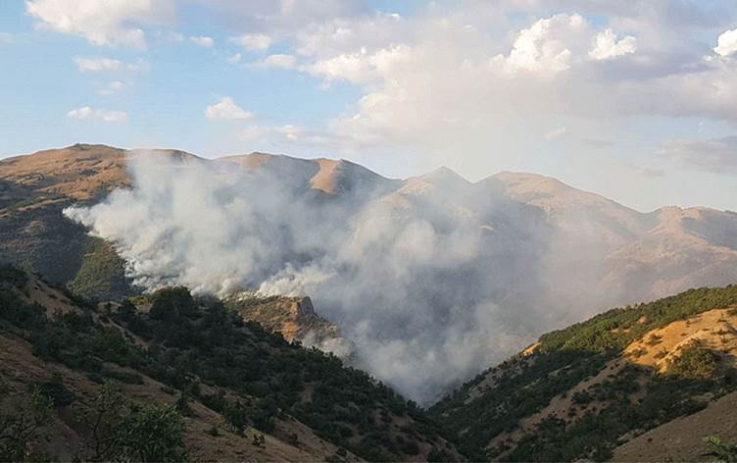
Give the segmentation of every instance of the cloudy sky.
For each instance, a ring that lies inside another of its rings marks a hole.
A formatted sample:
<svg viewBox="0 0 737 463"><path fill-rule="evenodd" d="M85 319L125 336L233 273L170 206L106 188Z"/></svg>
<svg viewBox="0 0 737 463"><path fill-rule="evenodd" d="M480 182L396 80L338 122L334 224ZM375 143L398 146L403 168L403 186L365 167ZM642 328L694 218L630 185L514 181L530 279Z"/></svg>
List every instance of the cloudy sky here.
<svg viewBox="0 0 737 463"><path fill-rule="evenodd" d="M304 157L343 157L359 162L385 175L399 177L418 174L445 165L474 181L502 170L539 172L605 195L644 212L666 204L701 205L737 210L737 4L732 0L446 0L435 1L293 0L4 0L0 2L0 157L80 142L103 143L124 147L173 147L209 157L260 150Z"/></svg>

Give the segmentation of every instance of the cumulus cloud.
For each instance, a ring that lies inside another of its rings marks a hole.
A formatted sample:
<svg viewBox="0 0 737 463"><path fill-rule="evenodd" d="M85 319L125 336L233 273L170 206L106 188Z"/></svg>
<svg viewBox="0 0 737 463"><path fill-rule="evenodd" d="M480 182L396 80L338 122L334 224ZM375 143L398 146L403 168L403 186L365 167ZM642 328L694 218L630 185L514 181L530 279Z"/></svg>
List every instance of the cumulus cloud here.
<svg viewBox="0 0 737 463"><path fill-rule="evenodd" d="M573 53L566 44L568 37L583 32L587 25L585 20L579 15L569 15L561 14L548 18L539 20L527 29L520 31L511 51L507 57L499 56L494 61L502 61L508 71L528 71L540 73L557 73L569 69L573 58Z"/></svg>
<svg viewBox="0 0 737 463"><path fill-rule="evenodd" d="M96 120L109 123L116 123L125 122L128 120L128 116L126 112L103 109L95 109L89 106L83 106L83 107L69 111L66 116L74 119L85 120L85 119Z"/></svg>
<svg viewBox="0 0 737 463"><path fill-rule="evenodd" d="M718 38L717 46L714 48L714 52L721 56L727 57L732 55L737 52L737 29L724 31Z"/></svg>
<svg viewBox="0 0 737 463"><path fill-rule="evenodd" d="M633 53L636 51L636 40L633 36L628 36L618 40L616 35L610 28L598 33L594 39L593 46L588 55L597 60L606 60Z"/></svg>
<svg viewBox="0 0 737 463"><path fill-rule="evenodd" d="M204 112L207 118L213 120L244 120L253 118L253 114L250 112L245 110L237 105L232 98L226 96L219 99L218 103L207 106Z"/></svg>
<svg viewBox="0 0 737 463"><path fill-rule="evenodd" d="M240 36L231 38L230 41L235 44L240 45L248 51L263 51L268 50L272 43L272 39L270 36L263 34L247 34Z"/></svg>
<svg viewBox="0 0 737 463"><path fill-rule="evenodd" d="M102 2L97 0L28 0L26 4L27 12L40 21L39 25L57 32L83 37L95 45L119 45L140 48L146 47L145 32L135 25L168 23L175 17L175 5L173 0L110 0Z"/></svg>
<svg viewBox="0 0 737 463"><path fill-rule="evenodd" d="M205 36L192 36L188 38L190 42L198 46L205 48L210 48L214 45L215 41L211 37Z"/></svg>

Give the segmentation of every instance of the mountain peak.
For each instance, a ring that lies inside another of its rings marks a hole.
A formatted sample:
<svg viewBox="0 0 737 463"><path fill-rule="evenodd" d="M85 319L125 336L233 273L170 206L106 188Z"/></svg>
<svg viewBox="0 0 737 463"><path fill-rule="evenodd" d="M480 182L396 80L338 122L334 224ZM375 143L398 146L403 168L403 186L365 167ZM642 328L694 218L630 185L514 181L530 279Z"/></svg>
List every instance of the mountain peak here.
<svg viewBox="0 0 737 463"><path fill-rule="evenodd" d="M457 191L468 187L472 185L472 183L451 169L445 166L442 166L426 174L411 179L409 180L415 182L419 181L423 184L428 184L440 189L441 191L452 190Z"/></svg>

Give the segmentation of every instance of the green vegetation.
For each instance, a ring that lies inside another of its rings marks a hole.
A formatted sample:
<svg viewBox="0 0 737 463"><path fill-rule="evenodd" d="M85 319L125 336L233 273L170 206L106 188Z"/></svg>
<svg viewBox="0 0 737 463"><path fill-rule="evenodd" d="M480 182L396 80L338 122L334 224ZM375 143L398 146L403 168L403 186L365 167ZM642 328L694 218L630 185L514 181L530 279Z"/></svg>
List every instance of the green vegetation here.
<svg viewBox="0 0 737 463"><path fill-rule="evenodd" d="M715 375L718 368L718 358L716 354L709 349L705 348L697 341L692 341L690 344L681 349L679 355L668 363L668 373L686 378L695 379L708 379Z"/></svg>
<svg viewBox="0 0 737 463"><path fill-rule="evenodd" d="M678 320L683 320L715 308L729 308L737 303L737 285L731 285L724 288L708 288L692 289L678 295L631 307L614 309L581 323L543 335L540 339L539 352L550 352L560 350L579 350L589 352L619 351L634 340L641 338L649 331L660 328Z"/></svg>
<svg viewBox="0 0 737 463"><path fill-rule="evenodd" d="M439 427L420 409L361 371L345 367L339 359L314 349L308 350L265 331L257 324L244 322L238 314L213 298L193 298L185 287L162 289L147 297L152 306L148 313L141 312L128 300L117 310L100 309L81 300L79 310L47 316L42 308L23 303L12 290L0 290L0 321L2 327L23 337L33 345L33 354L46 361L60 363L101 383L111 379L127 382L141 382L141 375L153 377L179 396L175 408L168 410L143 409L136 413L128 412L121 426L145 453L133 456L136 460L176 458L177 453L165 453L139 440L157 429L155 420L189 413L191 404L196 401L221 414L232 431L242 435L248 426L270 434L278 421L293 417L312 428L320 437L371 461L393 461L418 453L420 444L429 445L443 456ZM111 444L100 430L101 440L93 453L96 459L106 460ZM103 418L119 405L108 397L98 407ZM116 440L115 448L133 448ZM217 392L205 394L203 384ZM402 418L402 429L396 429L397 418ZM176 425L167 431L177 436ZM99 323L104 318L109 324Z"/></svg>
<svg viewBox="0 0 737 463"><path fill-rule="evenodd" d="M12 408L1 402L8 398L7 391L0 391L0 404L13 409L9 412L0 411L0 461L11 461L18 462L38 460L44 460L46 456L34 454L31 450L30 445L42 436L43 427L51 423L53 416L53 400L35 389L29 399L19 403L14 401Z"/></svg>
<svg viewBox="0 0 737 463"><path fill-rule="evenodd" d="M554 397L566 395L577 384L600 373L608 362L620 356L624 348L650 331L715 308L728 308L737 304L737 285L718 289L696 289L650 303L609 311L582 323L543 335L535 352L529 356L519 355L482 374L431 408L431 414L446 425L451 433L465 431L459 439L462 452L473 459L483 460L503 455L506 461L570 461L582 458L606 460L622 435L648 429L682 415L693 413L705 406L697 397L708 392L717 397L735 389L735 372L717 368L718 359L713 353L698 346L687 347L670 365L668 375L658 374L646 368L629 366L597 385L574 394L572 416L549 419L515 445L503 441L488 453L485 448L493 438L516 429L520 420L542 410ZM469 401L469 390L481 387L481 393L477 398ZM485 390L481 383L490 375L494 375L493 384ZM661 342L658 338L649 340L654 346Z"/></svg>
<svg viewBox="0 0 737 463"><path fill-rule="evenodd" d="M91 461L121 461L166 462L186 461L187 455L184 440L185 430L181 415L172 407L150 404L140 407L129 405L119 387L108 381L101 388L91 404L82 409L80 419L89 432L89 454L87 459Z"/></svg>
<svg viewBox="0 0 737 463"><path fill-rule="evenodd" d="M134 293L130 285L130 281L125 277L125 263L109 243L99 238L89 236L85 247L81 265L75 277L68 285L71 291L84 297L102 300L114 300L128 296Z"/></svg>
<svg viewBox="0 0 737 463"><path fill-rule="evenodd" d="M724 443L719 437L711 436L704 439L710 446L712 450L708 455L714 457L716 461L726 463L737 463L737 444L731 443Z"/></svg>

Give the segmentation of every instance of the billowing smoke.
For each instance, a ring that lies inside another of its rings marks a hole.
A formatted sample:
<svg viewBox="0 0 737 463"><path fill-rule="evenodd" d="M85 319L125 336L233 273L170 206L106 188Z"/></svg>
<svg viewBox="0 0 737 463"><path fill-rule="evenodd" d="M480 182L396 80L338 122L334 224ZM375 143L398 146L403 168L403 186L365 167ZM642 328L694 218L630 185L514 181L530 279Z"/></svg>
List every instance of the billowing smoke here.
<svg viewBox="0 0 737 463"><path fill-rule="evenodd" d="M565 205L583 201L566 220L569 228L554 227L544 209L510 199L497 179L472 184L444 169L406 182L390 181L350 163L327 165L284 157L272 157L244 166L235 162L173 159L160 153L142 153L129 158L132 188L115 190L102 204L65 210L66 216L87 226L94 235L110 240L128 264L128 272L137 284L149 289L170 285L186 285L194 291L224 296L239 290L257 291L266 295L310 295L318 313L341 328L343 335L354 345L357 364L417 402L428 403L452 387L528 344L540 333L576 321L604 307L596 283L608 275L602 263L607 251L636 235L635 226L616 225L617 234L605 234L612 224L592 219L603 211L615 218L625 210L595 198L567 195ZM629 284L622 284L621 294L628 294Z"/></svg>
<svg viewBox="0 0 737 463"><path fill-rule="evenodd" d="M409 187L430 190L418 195L396 193L398 186L383 179L375 185L350 188L335 197L305 188L303 181L314 172L301 173L298 160L294 169L246 169L231 163L202 161L176 162L166 156L144 153L130 158L129 168L134 187L116 190L102 203L89 207L67 209L64 214L90 228L93 234L112 241L129 266L128 271L137 284L149 289L173 284L189 286L193 291L225 295L235 290L256 289L265 294L311 295L319 314L341 327L344 335L356 345L359 364L415 401L425 402L531 340L538 327L520 322L524 314L516 313L524 304L505 299L510 278L517 278L524 269L503 250L513 233L479 226L479 218L453 204L437 206L435 184L419 182Z"/></svg>

